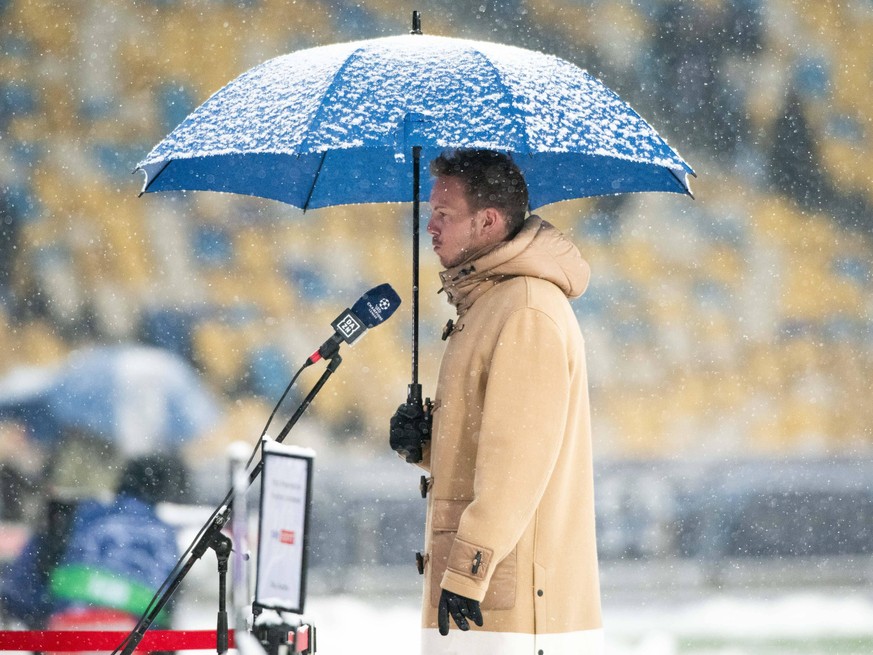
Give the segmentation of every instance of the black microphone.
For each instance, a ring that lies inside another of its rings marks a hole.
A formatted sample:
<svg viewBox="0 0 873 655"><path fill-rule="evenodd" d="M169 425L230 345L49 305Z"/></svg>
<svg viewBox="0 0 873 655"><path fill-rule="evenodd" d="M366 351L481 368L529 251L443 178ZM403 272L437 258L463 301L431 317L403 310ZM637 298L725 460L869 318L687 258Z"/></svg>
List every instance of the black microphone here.
<svg viewBox="0 0 873 655"><path fill-rule="evenodd" d="M400 297L388 283L384 283L369 290L350 308L345 309L331 324L335 332L321 347L308 358L307 363L313 364L321 359L329 359L335 356L343 342L353 345L370 328L377 326L389 318L401 303Z"/></svg>

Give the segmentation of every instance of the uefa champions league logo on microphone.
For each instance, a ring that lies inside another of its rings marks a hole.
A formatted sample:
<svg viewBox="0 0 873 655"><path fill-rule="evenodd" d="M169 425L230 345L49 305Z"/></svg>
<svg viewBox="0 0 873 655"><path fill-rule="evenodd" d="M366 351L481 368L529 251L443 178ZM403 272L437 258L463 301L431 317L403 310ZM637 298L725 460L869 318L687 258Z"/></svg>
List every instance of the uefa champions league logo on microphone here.
<svg viewBox="0 0 873 655"><path fill-rule="evenodd" d="M384 320L383 313L391 309L392 305L390 299L382 297L377 303L368 302L368 311L375 320L380 323Z"/></svg>
<svg viewBox="0 0 873 655"><path fill-rule="evenodd" d="M400 302L400 298L389 285L385 283L368 291L353 305L351 312L365 324L366 328L370 328L380 324L393 314Z"/></svg>

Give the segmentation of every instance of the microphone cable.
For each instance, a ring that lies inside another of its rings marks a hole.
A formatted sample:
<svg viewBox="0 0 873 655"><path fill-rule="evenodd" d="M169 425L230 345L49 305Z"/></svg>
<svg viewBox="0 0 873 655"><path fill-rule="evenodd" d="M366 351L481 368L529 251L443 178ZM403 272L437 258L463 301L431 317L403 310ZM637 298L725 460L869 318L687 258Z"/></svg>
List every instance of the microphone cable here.
<svg viewBox="0 0 873 655"><path fill-rule="evenodd" d="M287 397L296 381L303 371L314 363L310 359L306 359L303 365L296 372L282 394L272 411L267 420L255 446L246 464L246 469L252 463L258 451L261 442L266 435L269 428L280 407Z"/></svg>

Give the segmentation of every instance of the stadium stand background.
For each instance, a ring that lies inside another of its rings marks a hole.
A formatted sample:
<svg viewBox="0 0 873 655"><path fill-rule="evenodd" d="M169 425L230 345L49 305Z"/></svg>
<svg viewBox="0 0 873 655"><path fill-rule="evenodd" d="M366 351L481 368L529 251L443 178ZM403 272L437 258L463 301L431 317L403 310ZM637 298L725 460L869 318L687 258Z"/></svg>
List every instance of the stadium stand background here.
<svg viewBox="0 0 873 655"><path fill-rule="evenodd" d="M369 287L388 280L406 301L397 316L359 343L310 410L320 439L341 448L382 451L389 415L405 397L409 375L410 207L399 205L355 206L302 213L278 203L210 193L137 196L142 180L130 174L137 162L193 108L238 74L271 57L313 45L405 32L412 9L421 9L426 33L494 40L555 53L586 68L625 97L697 170L696 200L657 194L602 198L556 204L539 212L573 236L594 269L590 290L575 306L588 342L596 446L602 457L773 455L870 452L873 406L868 400L873 359L871 253L873 146L869 101L873 78L873 3L771 0L470 2L422 1L408 8L383 0L137 0L0 0L0 375L20 365L52 364L74 349L93 343L141 342L169 348L190 360L225 402L226 421L199 445L199 456L222 453L229 439L254 439L297 365L326 337L331 319ZM422 240L422 370L426 393L431 393L442 343L438 334L452 311L436 293L436 265Z"/></svg>

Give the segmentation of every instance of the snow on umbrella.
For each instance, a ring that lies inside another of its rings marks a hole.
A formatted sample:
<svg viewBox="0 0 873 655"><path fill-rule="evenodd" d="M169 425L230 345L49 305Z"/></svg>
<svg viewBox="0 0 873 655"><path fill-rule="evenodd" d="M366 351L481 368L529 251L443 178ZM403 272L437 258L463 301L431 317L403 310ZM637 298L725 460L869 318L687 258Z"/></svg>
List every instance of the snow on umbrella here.
<svg viewBox="0 0 873 655"><path fill-rule="evenodd" d="M531 209L565 199L630 192L661 191L691 194L686 180L692 169L627 103L585 71L560 58L512 46L420 34L415 13L412 34L316 47L274 58L246 72L209 98L152 150L136 169L146 173L143 191L213 190L271 198L304 209L344 204L413 201L413 385L417 387L419 196L430 192L431 179L420 180L420 157L430 160L447 148L483 148L512 154L529 184Z"/></svg>
<svg viewBox="0 0 873 655"><path fill-rule="evenodd" d="M188 364L170 352L156 348L133 346L109 346L76 351L56 370L18 369L0 380L0 417L20 421L32 437L45 442L56 440L68 429L80 430L117 444L124 455L131 456L174 447L201 434L217 421L219 414L217 403Z"/></svg>

